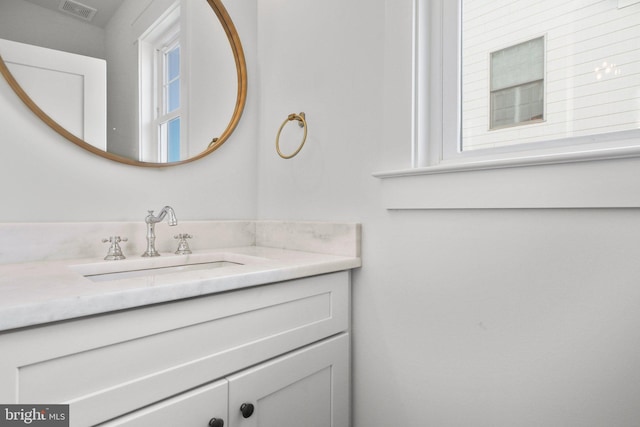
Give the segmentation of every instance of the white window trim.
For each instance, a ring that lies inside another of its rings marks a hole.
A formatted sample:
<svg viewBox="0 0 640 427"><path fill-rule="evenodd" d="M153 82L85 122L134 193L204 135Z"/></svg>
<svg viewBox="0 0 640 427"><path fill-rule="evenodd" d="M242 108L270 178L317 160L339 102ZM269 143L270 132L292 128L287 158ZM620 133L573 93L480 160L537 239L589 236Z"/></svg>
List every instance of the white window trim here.
<svg viewBox="0 0 640 427"><path fill-rule="evenodd" d="M640 141L635 130L608 134L591 148L587 150L568 152L564 151L561 146L554 149L536 150L536 154L531 154L532 150L527 153L522 153L527 147L522 147L521 151L504 152L499 149L493 150L493 155L485 156L475 156L471 153L455 162L442 161L438 164L426 166L417 166L407 169L376 172L372 175L381 178L437 174L494 169L513 168L525 166L536 166L572 163L640 157ZM610 141L617 146L602 147L607 141ZM567 138L568 145L572 139ZM502 153L499 157L494 153Z"/></svg>
<svg viewBox="0 0 640 427"><path fill-rule="evenodd" d="M460 88L459 73L443 72L447 63L458 71L459 41L458 24L454 25L458 36L444 33L452 28L450 19L456 19L459 13L458 2L413 0L413 76L411 137L412 141L411 163L409 168L375 172L373 176L382 179L383 200L388 209L509 208L569 208L640 207L640 171L640 132L635 130L582 138L567 138L563 144L540 144L534 149L526 145L511 147L507 149L477 150L458 154L452 161L443 141L460 141L459 130L460 113L456 102L443 102L454 94L457 101ZM517 187L524 184L530 191L517 194L494 187L498 181ZM566 147L577 142L582 143L569 151ZM430 76L420 73L420 69L428 69ZM387 24L390 28L395 26L392 22ZM418 119L427 116L429 121Z"/></svg>

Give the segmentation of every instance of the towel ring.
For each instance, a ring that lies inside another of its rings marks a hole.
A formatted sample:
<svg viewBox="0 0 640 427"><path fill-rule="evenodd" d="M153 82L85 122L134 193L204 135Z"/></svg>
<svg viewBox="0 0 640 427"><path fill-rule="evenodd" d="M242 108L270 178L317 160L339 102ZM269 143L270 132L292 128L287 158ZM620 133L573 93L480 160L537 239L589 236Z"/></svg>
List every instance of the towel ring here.
<svg viewBox="0 0 640 427"><path fill-rule="evenodd" d="M281 157L285 159L289 159L297 155L300 151L304 145L307 137L307 124L305 115L304 111L299 114L294 113L290 114L280 127L276 139L276 148L277 152ZM297 120L300 127L304 127L304 133L302 141L298 148L290 155L286 155L281 152L279 144L280 135L285 125L289 122L294 120Z"/></svg>

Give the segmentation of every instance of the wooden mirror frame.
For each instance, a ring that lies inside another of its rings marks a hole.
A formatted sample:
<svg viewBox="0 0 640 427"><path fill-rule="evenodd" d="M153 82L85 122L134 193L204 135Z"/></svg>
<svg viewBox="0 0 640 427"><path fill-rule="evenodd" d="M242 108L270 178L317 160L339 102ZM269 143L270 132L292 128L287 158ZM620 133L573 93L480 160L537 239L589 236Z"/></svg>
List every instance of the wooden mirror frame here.
<svg viewBox="0 0 640 427"><path fill-rule="evenodd" d="M110 160L134 166L149 167L164 167L180 165L194 161L206 156L216 150L226 141L237 126L245 106L247 94L247 69L243 50L239 36L230 16L220 0L206 0L217 16L225 32L230 43L236 65L238 88L236 102L231 120L221 135L212 139L206 150L197 155L181 161L164 163L143 162L104 151L97 148L71 133L50 117L34 102L19 84L9 70L0 54L0 72L13 90L29 109L33 112L46 124L63 137L77 145L93 153Z"/></svg>

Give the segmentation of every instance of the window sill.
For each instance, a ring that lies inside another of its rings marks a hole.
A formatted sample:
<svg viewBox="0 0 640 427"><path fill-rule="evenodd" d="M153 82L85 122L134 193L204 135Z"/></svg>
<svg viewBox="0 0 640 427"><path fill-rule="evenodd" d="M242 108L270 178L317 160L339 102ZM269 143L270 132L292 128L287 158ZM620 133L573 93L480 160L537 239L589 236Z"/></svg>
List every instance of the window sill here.
<svg viewBox="0 0 640 427"><path fill-rule="evenodd" d="M382 180L383 205L389 210L415 209L521 209L594 208L640 208L640 148L636 146L574 153L554 154L503 159L477 160L400 170L377 172L372 175Z"/></svg>

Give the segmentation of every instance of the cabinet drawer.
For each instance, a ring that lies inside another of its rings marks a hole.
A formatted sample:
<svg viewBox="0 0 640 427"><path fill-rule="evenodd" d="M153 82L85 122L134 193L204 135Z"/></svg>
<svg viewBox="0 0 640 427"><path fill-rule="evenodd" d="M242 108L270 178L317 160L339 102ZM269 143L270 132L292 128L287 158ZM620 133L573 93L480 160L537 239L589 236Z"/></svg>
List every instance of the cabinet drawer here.
<svg viewBox="0 0 640 427"><path fill-rule="evenodd" d="M113 421L100 425L104 427L154 427L165 426L198 427L206 426L212 418L221 419L224 423L228 418L228 381L221 380L214 383L180 395Z"/></svg>
<svg viewBox="0 0 640 427"><path fill-rule="evenodd" d="M2 386L0 400L34 403L71 403L72 427L96 424L220 378L228 374L348 329L349 313L349 272L341 272L284 282L56 324L0 335L0 347L12 350L0 363L2 377L16 379Z"/></svg>

